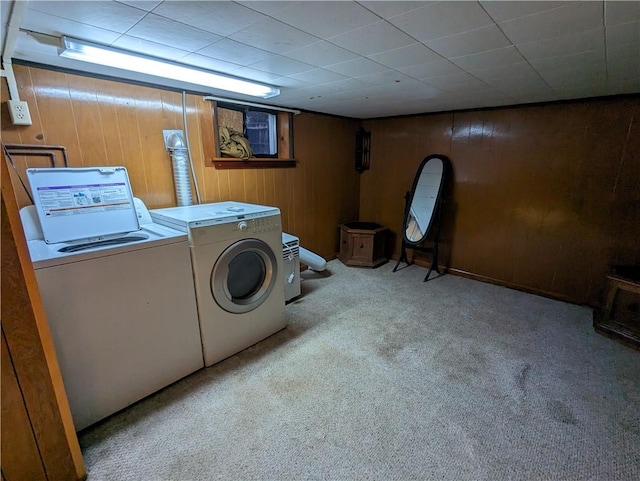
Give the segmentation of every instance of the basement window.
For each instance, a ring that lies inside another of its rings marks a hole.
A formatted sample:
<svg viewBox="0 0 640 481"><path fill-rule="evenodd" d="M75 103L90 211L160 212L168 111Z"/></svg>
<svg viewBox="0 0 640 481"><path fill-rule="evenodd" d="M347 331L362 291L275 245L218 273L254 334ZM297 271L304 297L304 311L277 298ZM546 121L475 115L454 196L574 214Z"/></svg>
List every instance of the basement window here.
<svg viewBox="0 0 640 481"><path fill-rule="evenodd" d="M238 168L288 167L294 166L292 142L292 116L290 112L227 102L212 101L214 129L215 155L209 164L219 169ZM251 153L249 157L243 155L246 151L246 141L249 145ZM238 143L228 143L230 138Z"/></svg>
<svg viewBox="0 0 640 481"><path fill-rule="evenodd" d="M248 140L252 150L253 157L260 158L277 158L277 114L272 111L239 105L219 103L217 108L218 112L218 125L226 127L234 131L242 133Z"/></svg>

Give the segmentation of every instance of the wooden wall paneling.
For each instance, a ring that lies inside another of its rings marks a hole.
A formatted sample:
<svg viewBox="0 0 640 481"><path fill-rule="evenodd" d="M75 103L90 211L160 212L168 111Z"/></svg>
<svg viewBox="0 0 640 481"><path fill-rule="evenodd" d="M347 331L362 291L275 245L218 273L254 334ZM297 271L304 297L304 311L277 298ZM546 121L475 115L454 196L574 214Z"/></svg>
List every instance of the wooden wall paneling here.
<svg viewBox="0 0 640 481"><path fill-rule="evenodd" d="M163 109L161 90L147 87L138 87L129 90L132 103L130 109L135 115L136 124L131 126L132 130L137 130L138 142L130 160L130 164L136 164L136 170L141 171L144 182L143 186L139 185L137 191L134 187L133 194L143 199L151 208L170 203L176 203L176 197L173 178L171 155L165 148L163 133L165 125L162 113Z"/></svg>
<svg viewBox="0 0 640 481"><path fill-rule="evenodd" d="M265 205L275 205L275 177L276 171L273 169L266 169L263 171L264 195L264 199ZM222 172L229 172L227 171L219 171Z"/></svg>
<svg viewBox="0 0 640 481"><path fill-rule="evenodd" d="M11 124L7 106L5 100L9 100L9 95L8 88L5 81L1 82L2 86L2 128L3 142L9 143L28 144L47 143L43 141L41 119L39 108L30 72L25 66L13 65L14 74L18 88L20 99L28 102L29 109L32 120L32 126L15 126Z"/></svg>
<svg viewBox="0 0 640 481"><path fill-rule="evenodd" d="M2 331L1 348L1 369L2 373L1 382L2 387L1 394L2 415L1 432L2 478L13 481L31 480L36 481L47 479L22 395L5 340L4 331Z"/></svg>
<svg viewBox="0 0 640 481"><path fill-rule="evenodd" d="M257 183L257 175L256 169L245 169L242 171L243 175L243 181L245 193L245 197L246 201L250 203L259 204L258 200Z"/></svg>
<svg viewBox="0 0 640 481"><path fill-rule="evenodd" d="M605 229L613 238L613 251L608 268L614 265L640 265L640 248L639 243L640 233L640 109L637 104L633 105L625 102L625 110L628 121L627 135L622 143L623 147L616 168L616 179L611 189L615 194L608 218L610 222Z"/></svg>
<svg viewBox="0 0 640 481"><path fill-rule="evenodd" d="M74 125L77 133L79 152L76 166L109 165L107 156L99 105L97 99L96 89L93 79L71 75L67 77L69 89L69 95Z"/></svg>
<svg viewBox="0 0 640 481"><path fill-rule="evenodd" d="M214 117L212 104L213 102L204 100L202 97L198 97L195 105L197 110L198 122L197 130L201 140L198 147L200 150L200 157L199 162L194 161L196 166L196 170L200 172L199 178L202 202L214 202L229 199L229 170L223 170L219 171L213 167L211 160L218 155L218 144L215 140L216 138ZM190 131L190 135L196 135Z"/></svg>
<svg viewBox="0 0 640 481"><path fill-rule="evenodd" d="M405 175L412 178L416 168L394 155L393 150L399 143L408 152L441 149L449 141L454 176L450 266L487 280L579 303L601 305L604 274L617 258L638 263L638 242L640 219L637 187L640 183L639 132L637 125L640 96L627 97L443 114L455 116L453 136L435 122L436 115L366 121L365 128L372 131L372 169L362 175L360 216L400 231L402 219L395 221L390 211L401 208L393 198L400 198L408 187L400 186L397 180Z"/></svg>
<svg viewBox="0 0 640 481"><path fill-rule="evenodd" d="M107 80L104 84L105 93L114 104L116 115L116 123L117 141L122 152L121 165L127 168L132 189L135 195L147 202L149 200L146 177L145 166L142 160L143 156L142 152L143 148L135 105L136 101L133 93L137 87Z"/></svg>
<svg viewBox="0 0 640 481"><path fill-rule="evenodd" d="M186 94L187 114L187 123L191 160L193 167L189 169L190 173L194 203L198 203L198 189L200 196L200 201L203 202L206 197L206 193L210 188L210 182L206 174L209 169L206 168L206 161L205 152L203 148L205 136L209 136L211 142L213 133L211 126L212 118L210 114L210 103L204 100L202 96ZM178 120L177 118L178 129L184 130L184 121L181 107L177 112ZM209 116L201 116L201 110L206 106L209 110ZM182 105L182 94L175 93L176 96ZM193 179L192 169L197 179ZM203 121L209 123L206 125L202 125ZM198 184L197 189L195 184L196 180Z"/></svg>
<svg viewBox="0 0 640 481"><path fill-rule="evenodd" d="M301 179L301 183L297 189L298 196L296 200L298 204L295 209L296 215L296 221L288 233L296 236L300 238L300 245L308 249L313 249L310 244L310 239L314 237L313 222L309 220L313 218L313 171L315 167L314 162L310 161L314 147L310 141L310 136L311 132L309 127L312 116L305 114L298 114L293 117L294 149L294 156L297 162L295 169L296 178ZM298 139L297 143L294 139Z"/></svg>
<svg viewBox="0 0 640 481"><path fill-rule="evenodd" d="M389 247L396 258L400 254L401 236L405 205L405 193L410 190L420 162L428 155L436 153L449 155L452 118L451 114L439 114L430 116L415 116L392 119L384 119L364 122L364 129L372 132L371 151L371 169L362 173L359 220L376 222L390 229L393 234Z"/></svg>
<svg viewBox="0 0 640 481"><path fill-rule="evenodd" d="M117 108L117 103L113 96L109 93L110 89L111 81L108 80L94 79L93 86L95 89L96 99L98 106L101 123L101 135L105 153L104 164L110 166L120 166L125 165L124 160L124 154L121 144L119 132L119 128Z"/></svg>
<svg viewBox="0 0 640 481"><path fill-rule="evenodd" d="M281 210L282 222L283 231L289 231L289 222L290 206L288 202L288 191L290 187L287 182L287 169L275 169L274 174L274 186L273 195L274 193L273 205L277 207Z"/></svg>
<svg viewBox="0 0 640 481"><path fill-rule="evenodd" d="M62 481L84 479L86 474L80 450L45 314L20 221L12 186L8 179L8 168L4 159L1 155L2 183L2 269L1 296L3 300L1 317L3 331L29 416L47 478Z"/></svg>
<svg viewBox="0 0 640 481"><path fill-rule="evenodd" d="M37 105L37 109L41 120L41 130L33 135L46 144L63 146L67 149L70 167L82 167L82 160L77 129L75 124L67 74L36 68L20 66L20 70L27 68L33 82Z"/></svg>
<svg viewBox="0 0 640 481"><path fill-rule="evenodd" d="M229 176L229 193L230 197L223 200L229 200L242 202L246 201L246 192L244 184L244 169L230 169Z"/></svg>
<svg viewBox="0 0 640 481"><path fill-rule="evenodd" d="M476 111L465 113L455 113L454 118L454 131L451 155L454 173L455 189L453 200L456 207L454 211L455 221L452 250L452 260L456 255L461 269L482 274L488 277L509 280L512 276L513 257L511 242L513 232L510 220L513 216L513 203L508 200L514 194L512 184L509 180L510 173L517 169L513 165L516 161L496 150L494 134L495 124L501 121L489 112ZM511 262L498 262L499 258L511 257Z"/></svg>

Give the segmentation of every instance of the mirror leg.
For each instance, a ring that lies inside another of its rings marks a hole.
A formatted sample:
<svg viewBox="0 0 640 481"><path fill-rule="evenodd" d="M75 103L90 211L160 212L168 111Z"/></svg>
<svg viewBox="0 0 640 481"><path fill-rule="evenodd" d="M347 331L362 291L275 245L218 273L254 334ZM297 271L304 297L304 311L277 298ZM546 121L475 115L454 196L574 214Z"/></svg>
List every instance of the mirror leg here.
<svg viewBox="0 0 640 481"><path fill-rule="evenodd" d="M396 272L401 262L405 262L408 263L408 262L405 245L404 241L403 240L401 247L401 253L395 266L394 267L392 272Z"/></svg>
<svg viewBox="0 0 640 481"><path fill-rule="evenodd" d="M432 251L433 252L432 257L432 261L430 265L427 273L423 281L423 282L427 282L429 279L431 273L434 269L434 265L435 266L435 270L437 274L441 275L438 264L438 242L435 242L435 244Z"/></svg>

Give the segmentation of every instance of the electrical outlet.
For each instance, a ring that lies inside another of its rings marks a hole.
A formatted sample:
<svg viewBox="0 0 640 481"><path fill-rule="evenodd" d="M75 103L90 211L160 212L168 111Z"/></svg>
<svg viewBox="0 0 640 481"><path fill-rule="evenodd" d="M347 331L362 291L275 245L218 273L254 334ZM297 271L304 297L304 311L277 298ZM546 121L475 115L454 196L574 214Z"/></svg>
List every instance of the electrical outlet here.
<svg viewBox="0 0 640 481"><path fill-rule="evenodd" d="M14 125L32 125L32 121L30 115L27 102L26 101L8 100L8 106L11 120Z"/></svg>

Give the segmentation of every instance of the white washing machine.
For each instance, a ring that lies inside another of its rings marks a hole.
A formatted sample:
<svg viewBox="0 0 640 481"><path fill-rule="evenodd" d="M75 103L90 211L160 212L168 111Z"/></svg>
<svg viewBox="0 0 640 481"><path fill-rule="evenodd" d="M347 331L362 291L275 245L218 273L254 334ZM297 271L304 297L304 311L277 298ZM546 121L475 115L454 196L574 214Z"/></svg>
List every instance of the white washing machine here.
<svg viewBox="0 0 640 481"><path fill-rule="evenodd" d="M32 261L76 429L80 430L192 373L204 366L187 236L183 233L154 223L143 203L131 195L125 169L28 169L35 205L23 208L20 213ZM97 234L83 239L75 236L80 232ZM104 215L114 217L114 222L104 222Z"/></svg>
<svg viewBox="0 0 640 481"><path fill-rule="evenodd" d="M209 366L230 356L262 340L285 327L285 310L281 215L278 208L235 202L215 203L151 210L150 213L155 222L186 232L189 238L205 365Z"/></svg>

